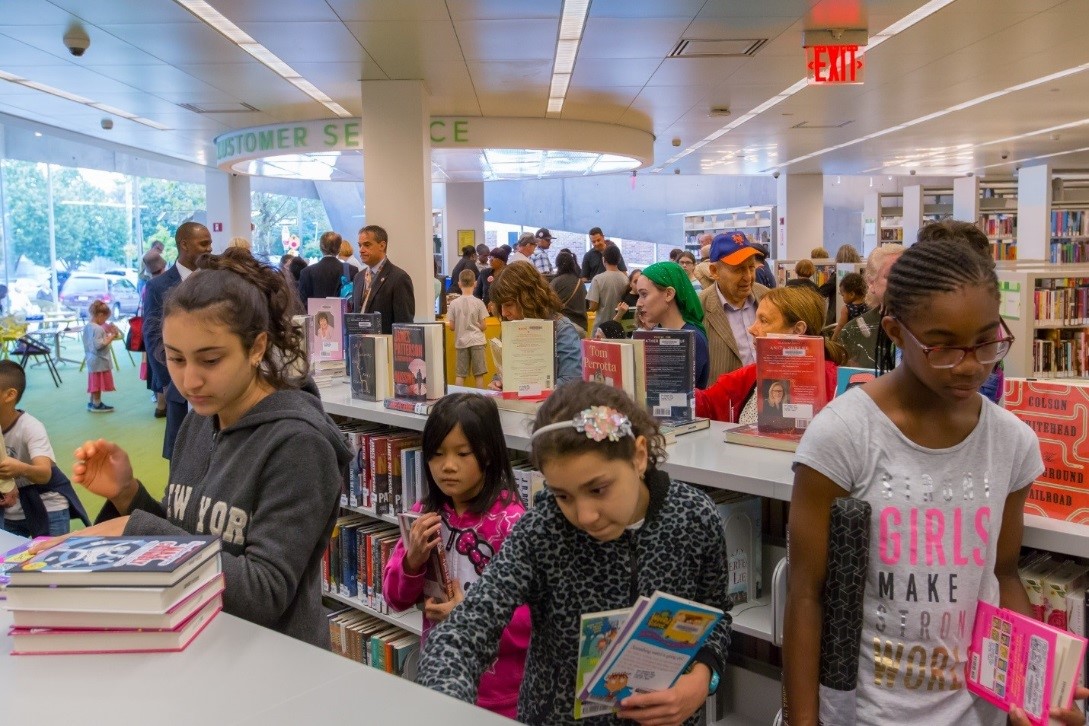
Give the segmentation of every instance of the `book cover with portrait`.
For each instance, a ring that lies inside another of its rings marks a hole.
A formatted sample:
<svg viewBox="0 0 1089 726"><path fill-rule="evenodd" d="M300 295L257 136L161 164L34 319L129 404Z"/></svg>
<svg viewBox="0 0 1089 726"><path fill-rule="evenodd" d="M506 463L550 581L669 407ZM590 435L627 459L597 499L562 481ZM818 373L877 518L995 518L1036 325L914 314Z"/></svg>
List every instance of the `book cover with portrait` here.
<svg viewBox="0 0 1089 726"><path fill-rule="evenodd" d="M772 335L755 339L756 349L757 383L755 393L757 397L757 427L762 432L801 433L829 399L825 375L824 340L821 336Z"/></svg>

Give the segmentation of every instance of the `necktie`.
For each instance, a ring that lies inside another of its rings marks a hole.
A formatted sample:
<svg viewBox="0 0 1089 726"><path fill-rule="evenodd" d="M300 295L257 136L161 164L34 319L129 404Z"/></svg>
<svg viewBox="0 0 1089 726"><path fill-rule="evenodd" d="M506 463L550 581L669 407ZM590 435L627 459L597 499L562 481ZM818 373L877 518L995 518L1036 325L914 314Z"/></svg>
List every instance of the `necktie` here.
<svg viewBox="0 0 1089 726"><path fill-rule="evenodd" d="M364 292L360 312L365 312L371 290L372 272L368 266L364 271Z"/></svg>

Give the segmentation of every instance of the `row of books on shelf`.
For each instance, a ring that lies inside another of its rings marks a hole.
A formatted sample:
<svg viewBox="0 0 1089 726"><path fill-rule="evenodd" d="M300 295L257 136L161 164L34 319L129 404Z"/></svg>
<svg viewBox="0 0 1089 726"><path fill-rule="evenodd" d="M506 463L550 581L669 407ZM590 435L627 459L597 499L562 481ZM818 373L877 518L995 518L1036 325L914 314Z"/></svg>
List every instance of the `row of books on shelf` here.
<svg viewBox="0 0 1089 726"><path fill-rule="evenodd" d="M1016 240L991 240L991 248L992 258L996 261L1013 261L1018 259L1017 254Z"/></svg>
<svg viewBox="0 0 1089 726"><path fill-rule="evenodd" d="M1015 214L988 214L983 216L981 224L982 231L989 237L1001 237L1016 235L1017 218Z"/></svg>
<svg viewBox="0 0 1089 726"><path fill-rule="evenodd" d="M1083 210L1051 210L1049 231L1051 237L1072 237L1089 236L1089 218Z"/></svg>
<svg viewBox="0 0 1089 726"><path fill-rule="evenodd" d="M1060 239L1051 241L1049 248L1049 262L1054 263L1078 263L1089 262L1089 239L1082 239L1066 240Z"/></svg>
<svg viewBox="0 0 1089 726"><path fill-rule="evenodd" d="M1034 314L1037 322L1067 325L1089 325L1089 278L1043 278L1036 281L1036 286L1033 292Z"/></svg>
<svg viewBox="0 0 1089 726"><path fill-rule="evenodd" d="M1080 378L1089 374L1089 329L1050 329L1037 331L1032 343L1033 376L1052 378Z"/></svg>
<svg viewBox="0 0 1089 726"><path fill-rule="evenodd" d="M216 537L188 536L156 538L120 537L73 537L35 555L29 554L30 541L0 556L5 606L11 613L13 625L9 633L14 655L143 652L169 652L185 650L222 609L224 582L220 560L220 540Z"/></svg>
<svg viewBox="0 0 1089 726"><path fill-rule="evenodd" d="M389 613L389 608L382 595L382 574L395 546L400 539L400 531L398 526L357 514L352 514L338 518L322 560L323 566L322 591L357 601L361 604L378 612Z"/></svg>
<svg viewBox="0 0 1089 726"><path fill-rule="evenodd" d="M414 634L371 615L352 608L344 608L327 614L332 651L353 661L399 676L412 675L418 662L421 638Z"/></svg>

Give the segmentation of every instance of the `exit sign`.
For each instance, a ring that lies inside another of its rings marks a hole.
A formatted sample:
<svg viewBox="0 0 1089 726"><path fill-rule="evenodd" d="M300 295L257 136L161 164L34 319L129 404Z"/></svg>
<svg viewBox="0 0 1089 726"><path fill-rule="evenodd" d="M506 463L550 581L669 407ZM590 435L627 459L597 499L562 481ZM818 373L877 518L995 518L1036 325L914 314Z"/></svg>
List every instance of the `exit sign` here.
<svg viewBox="0 0 1089 726"><path fill-rule="evenodd" d="M807 77L810 85L863 84L863 59L858 45L814 45L806 47L807 65Z"/></svg>

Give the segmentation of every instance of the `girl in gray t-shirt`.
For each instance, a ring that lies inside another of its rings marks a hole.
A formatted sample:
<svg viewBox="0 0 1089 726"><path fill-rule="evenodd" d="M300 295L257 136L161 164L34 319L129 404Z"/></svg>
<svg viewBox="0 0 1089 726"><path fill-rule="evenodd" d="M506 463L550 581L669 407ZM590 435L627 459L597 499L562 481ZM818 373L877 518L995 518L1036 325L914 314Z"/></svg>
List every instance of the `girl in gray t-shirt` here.
<svg viewBox="0 0 1089 726"><path fill-rule="evenodd" d="M892 267L885 296L884 341L903 352L900 364L874 381L833 401L814 420L797 449L790 523L790 570L784 644L784 694L791 724L816 724L819 708L822 723L849 724L924 723L930 726L1004 725L1007 715L965 690L964 670L978 600L1031 614L1016 568L1023 531L1023 508L1030 484L1043 470L1038 441L1030 428L977 392L1009 348L1013 337L1000 318L998 288L993 263L952 235L914 245ZM872 513L855 704L849 713L827 711L833 699L823 697L818 683L824 578L826 570L829 511L833 499L849 495L870 503ZM1064 724L1084 724L1080 711L1053 713ZM1010 723L1028 726L1024 714L1013 713ZM893 360L879 349L878 362Z"/></svg>

